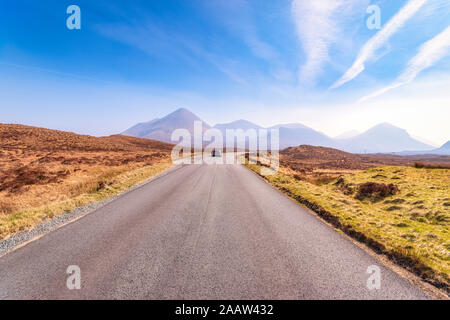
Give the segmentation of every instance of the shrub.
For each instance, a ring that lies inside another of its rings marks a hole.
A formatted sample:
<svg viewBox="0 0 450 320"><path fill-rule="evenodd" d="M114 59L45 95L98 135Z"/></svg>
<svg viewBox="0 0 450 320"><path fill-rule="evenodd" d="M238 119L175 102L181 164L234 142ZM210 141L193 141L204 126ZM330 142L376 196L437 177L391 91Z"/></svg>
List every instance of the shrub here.
<svg viewBox="0 0 450 320"><path fill-rule="evenodd" d="M342 177L339 177L337 181L336 181L334 185L335 185L346 195L350 195L354 193L354 191L350 184L346 183L345 179L341 176Z"/></svg>
<svg viewBox="0 0 450 320"><path fill-rule="evenodd" d="M426 165L420 162L415 162L414 167L417 168L424 168L425 166Z"/></svg>
<svg viewBox="0 0 450 320"><path fill-rule="evenodd" d="M371 198L374 200L380 199L388 196L395 195L399 190L397 186L393 184L387 184L371 182L365 182L367 183L360 184L358 192L355 197L360 200L367 198Z"/></svg>
<svg viewBox="0 0 450 320"><path fill-rule="evenodd" d="M450 169L450 166L448 165L437 164L437 165L426 164L419 162L415 162L414 167L417 168L435 169Z"/></svg>

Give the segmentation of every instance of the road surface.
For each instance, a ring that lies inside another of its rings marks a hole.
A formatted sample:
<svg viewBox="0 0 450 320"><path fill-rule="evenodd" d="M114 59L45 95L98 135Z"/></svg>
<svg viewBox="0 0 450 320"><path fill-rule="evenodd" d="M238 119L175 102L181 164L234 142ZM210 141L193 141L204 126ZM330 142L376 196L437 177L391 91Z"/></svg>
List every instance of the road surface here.
<svg viewBox="0 0 450 320"><path fill-rule="evenodd" d="M241 165L185 165L127 194L74 222L64 226L0 258L0 298L11 299L272 299L417 299L428 298L425 294L324 223L318 218L264 182ZM366 283L370 275L366 273L368 266L379 265L381 272L380 289L368 290ZM68 290L66 283L69 276L66 272L69 265L79 265L81 289Z"/></svg>

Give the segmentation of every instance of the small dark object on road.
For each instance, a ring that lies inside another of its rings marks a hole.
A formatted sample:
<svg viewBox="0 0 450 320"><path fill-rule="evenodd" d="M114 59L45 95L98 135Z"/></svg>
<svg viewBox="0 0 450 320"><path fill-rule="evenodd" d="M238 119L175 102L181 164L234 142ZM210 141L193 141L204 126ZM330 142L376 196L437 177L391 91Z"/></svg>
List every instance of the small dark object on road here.
<svg viewBox="0 0 450 320"><path fill-rule="evenodd" d="M214 157L221 157L222 155L222 154L221 150L213 149L212 153L211 151L211 156Z"/></svg>

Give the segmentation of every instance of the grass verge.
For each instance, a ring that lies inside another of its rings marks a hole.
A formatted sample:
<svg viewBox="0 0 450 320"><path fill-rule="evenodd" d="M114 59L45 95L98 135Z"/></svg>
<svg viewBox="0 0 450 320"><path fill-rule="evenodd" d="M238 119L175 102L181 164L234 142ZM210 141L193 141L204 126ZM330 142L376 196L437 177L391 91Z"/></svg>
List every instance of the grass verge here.
<svg viewBox="0 0 450 320"><path fill-rule="evenodd" d="M386 255L390 260L416 274L424 280L450 293L450 236L449 232L450 220L450 204L449 193L450 169L419 169L411 167L379 167L345 174L337 179L318 184L294 178L295 173L281 167L279 172L271 176L262 176L266 181L304 206L312 210L324 219L353 238L369 246L378 253ZM398 192L388 196L362 199L355 196L360 186L369 182L398 185ZM261 166L246 163L247 167L256 173L260 173Z"/></svg>
<svg viewBox="0 0 450 320"><path fill-rule="evenodd" d="M32 203L24 208L17 209L17 199L9 199L5 197L0 197L0 211L9 212L9 213L0 214L0 240L22 231L31 229L36 225L46 220L66 212L70 212L77 207L83 206L96 201L100 201L115 196L169 168L172 165L170 161L165 161L150 165L136 168L114 168L98 170L98 172L91 172L90 176L79 181L66 181L57 184L44 186L55 192L57 189L57 193L47 198L43 197L39 198L46 200L37 202L40 205L32 205ZM32 194L34 190L31 190L25 195L29 198L36 198L45 191L39 189L39 193Z"/></svg>

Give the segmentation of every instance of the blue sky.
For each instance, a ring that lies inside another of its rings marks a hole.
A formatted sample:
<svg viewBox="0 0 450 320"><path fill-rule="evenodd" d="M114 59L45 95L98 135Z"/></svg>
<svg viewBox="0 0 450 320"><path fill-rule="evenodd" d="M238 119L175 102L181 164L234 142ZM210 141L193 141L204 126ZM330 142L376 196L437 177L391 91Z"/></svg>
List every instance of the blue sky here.
<svg viewBox="0 0 450 320"><path fill-rule="evenodd" d="M354 129L362 131L380 122L389 122L404 128L414 135L438 145L450 139L450 28L450 0L371 1L367 0L264 0L122 1L29 1L17 0L0 3L0 123L21 123L96 135L119 133L135 123L162 116L179 107L188 108L211 124L244 118L262 125L270 125L282 122L301 122L332 136ZM81 8L81 30L68 30L66 26L66 8L73 3ZM381 29L368 29L366 22L370 15L365 11L369 5L378 5L381 13Z"/></svg>

